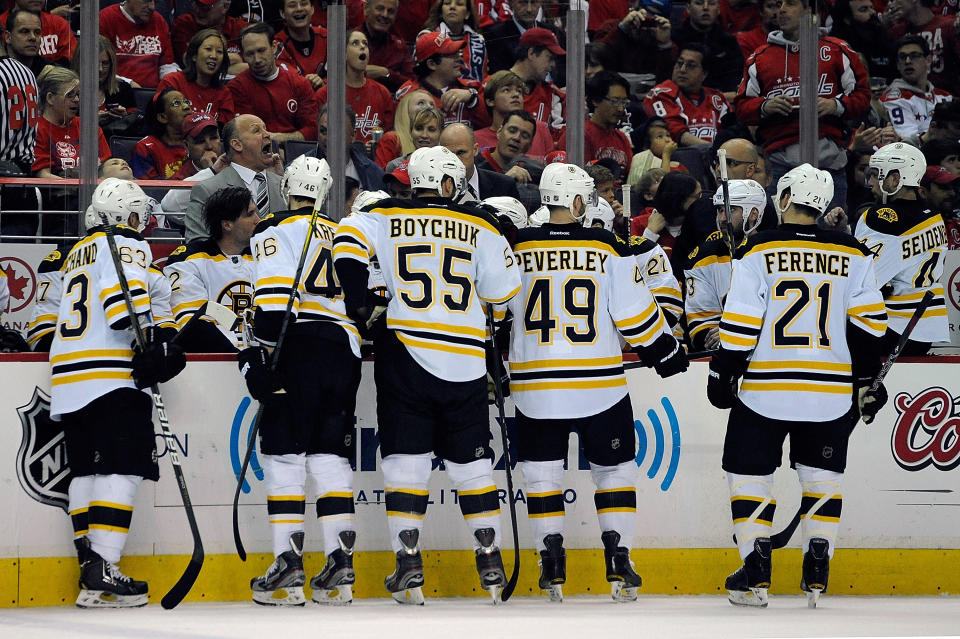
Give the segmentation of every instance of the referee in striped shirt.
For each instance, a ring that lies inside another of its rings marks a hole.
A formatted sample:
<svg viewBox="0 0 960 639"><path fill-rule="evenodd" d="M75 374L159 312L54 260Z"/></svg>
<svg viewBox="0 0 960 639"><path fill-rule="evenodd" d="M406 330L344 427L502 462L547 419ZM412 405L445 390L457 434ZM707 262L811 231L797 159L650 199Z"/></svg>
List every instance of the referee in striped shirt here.
<svg viewBox="0 0 960 639"><path fill-rule="evenodd" d="M36 79L30 69L17 60L4 55L0 60L0 92L6 99L0 100L0 177L29 177L34 159L34 150L37 134L37 126L40 115L38 104L39 94ZM0 194L3 210L37 210L39 205L33 188L4 185ZM38 220L36 215L0 213L0 236L35 235Z"/></svg>

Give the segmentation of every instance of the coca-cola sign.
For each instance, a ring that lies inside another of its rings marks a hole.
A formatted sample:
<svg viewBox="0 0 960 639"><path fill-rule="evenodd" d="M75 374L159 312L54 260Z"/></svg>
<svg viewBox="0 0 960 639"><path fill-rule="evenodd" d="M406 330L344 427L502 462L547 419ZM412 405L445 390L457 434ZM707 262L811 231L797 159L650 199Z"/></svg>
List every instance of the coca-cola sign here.
<svg viewBox="0 0 960 639"><path fill-rule="evenodd" d="M924 390L915 396L905 393L898 394L894 401L898 416L891 435L891 448L895 462L907 471L918 471L932 465L940 470L949 471L960 465L960 416L956 407L956 400L945 388L933 387Z"/></svg>

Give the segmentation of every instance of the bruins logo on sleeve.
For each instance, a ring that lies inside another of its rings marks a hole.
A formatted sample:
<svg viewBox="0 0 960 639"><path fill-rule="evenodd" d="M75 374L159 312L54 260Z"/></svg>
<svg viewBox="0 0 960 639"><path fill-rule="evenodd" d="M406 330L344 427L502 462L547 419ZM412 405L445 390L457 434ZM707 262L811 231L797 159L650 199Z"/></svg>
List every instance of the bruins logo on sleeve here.
<svg viewBox="0 0 960 639"><path fill-rule="evenodd" d="M877 216L881 219L888 222L893 223L898 221L898 217L896 212L891 208L887 207L883 207L876 211Z"/></svg>
<svg viewBox="0 0 960 639"><path fill-rule="evenodd" d="M181 245L171 252L170 256L176 256L181 254L185 252L187 249L186 245Z"/></svg>

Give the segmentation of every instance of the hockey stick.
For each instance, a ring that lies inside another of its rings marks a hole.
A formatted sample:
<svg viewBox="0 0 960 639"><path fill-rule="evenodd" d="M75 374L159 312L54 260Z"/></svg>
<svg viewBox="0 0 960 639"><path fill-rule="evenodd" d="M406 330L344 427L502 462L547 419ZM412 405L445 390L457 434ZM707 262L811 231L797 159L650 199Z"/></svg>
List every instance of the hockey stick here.
<svg viewBox="0 0 960 639"><path fill-rule="evenodd" d="M932 292L927 291L918 305L894 348L883 364L870 386L870 391L875 393L899 356L908 341L910 335L934 297ZM782 531L771 536L772 544L774 549L783 548L789 541L801 521L802 515L802 506L797 511L792 519Z"/></svg>
<svg viewBox="0 0 960 639"><path fill-rule="evenodd" d="M730 203L729 190L729 183L726 160L726 149L721 149L717 151L719 163L719 169L721 184L724 200L725 225L727 240L731 258L733 258L735 253L735 242L732 223L732 211Z"/></svg>
<svg viewBox="0 0 960 639"><path fill-rule="evenodd" d="M171 462L193 538L193 553L186 569L180 578L160 601L164 609L172 609L180 603L192 587L198 576L204 560L204 552L201 537L188 491L176 446L165 411L165 405L157 384L152 384L151 391L161 430ZM105 235L126 307L130 323L133 328L137 346L143 353L146 347L144 332L137 315L116 243L113 228L105 215L101 214L105 229Z"/></svg>
<svg viewBox="0 0 960 639"><path fill-rule="evenodd" d="M712 350L696 351L687 353L686 356L688 361L693 361L693 360L710 358L717 353L719 349ZM639 361L632 361L623 363L624 370L628 370L636 368L644 367L644 363L638 360Z"/></svg>
<svg viewBox="0 0 960 639"><path fill-rule="evenodd" d="M183 328L178 331L171 341L176 344L184 333L204 316L211 318L216 325L224 327L228 330L232 330L238 319L236 314L228 308L214 301L206 301L193 313Z"/></svg>
<svg viewBox="0 0 960 639"><path fill-rule="evenodd" d="M516 587L519 578L520 560L519 535L509 450L509 444L506 432L507 428L504 407L504 397L501 377L495 369L493 376L495 396L500 424L501 442L503 450L503 456L507 485L507 497L511 519L514 547L514 564L512 573L506 585L501 592L501 601L505 602L510 598ZM497 344L492 305L487 305L487 321L490 328L493 356L495 363L503 363Z"/></svg>
<svg viewBox="0 0 960 639"><path fill-rule="evenodd" d="M272 353L270 365L271 371L276 371L282 346L290 321L290 316L294 301L298 294L298 290L310 244L313 237L316 232L315 228L324 197L322 195L317 197L311 214L309 226L301 252L279 331L277 341ZM232 507L232 519L234 540L238 555L242 561L246 561L246 553L240 534L238 516L239 498L258 432L264 409L264 405L261 401L251 427L246 450L239 474Z"/></svg>

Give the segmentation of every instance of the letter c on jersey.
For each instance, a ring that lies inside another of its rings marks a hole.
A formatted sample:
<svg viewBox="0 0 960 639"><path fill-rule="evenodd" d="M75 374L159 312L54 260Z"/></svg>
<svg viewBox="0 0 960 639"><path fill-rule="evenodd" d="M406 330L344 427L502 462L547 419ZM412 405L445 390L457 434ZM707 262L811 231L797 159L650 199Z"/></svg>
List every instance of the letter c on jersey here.
<svg viewBox="0 0 960 639"><path fill-rule="evenodd" d="M668 397L662 397L660 402L666 415L669 426L671 443L669 450L669 458L666 471L660 486L661 491L666 492L670 487L678 469L681 449L681 439L677 415ZM647 414L655 445L650 466L647 472L648 479L654 479L660 470L666 451L666 432L660 417L654 409L648 409ZM637 419L634 423L638 438L638 449L635 460L638 466L642 467L646 457L649 439L645 425L641 420Z"/></svg>
<svg viewBox="0 0 960 639"><path fill-rule="evenodd" d="M229 444L231 464L235 477L239 479L242 462L242 458L246 451L246 445L249 440L250 434L253 427L254 418L250 419L243 438L240 437L244 417L252 401L249 397L244 397L239 404L231 426ZM257 480L263 481L264 474L256 453L256 441L254 441L254 449L251 454L249 466ZM245 477L242 486L242 492L246 494L251 491L251 487Z"/></svg>

